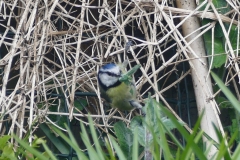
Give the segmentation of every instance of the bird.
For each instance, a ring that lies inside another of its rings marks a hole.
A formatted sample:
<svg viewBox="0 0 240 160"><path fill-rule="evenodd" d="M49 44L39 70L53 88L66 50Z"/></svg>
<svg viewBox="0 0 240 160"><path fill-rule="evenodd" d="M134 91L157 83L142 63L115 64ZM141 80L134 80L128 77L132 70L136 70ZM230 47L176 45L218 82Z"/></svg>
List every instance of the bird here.
<svg viewBox="0 0 240 160"><path fill-rule="evenodd" d="M135 83L133 83L132 76L129 82L129 83L122 82L118 79L123 76L124 73L126 73L125 69L127 65L127 61L123 61L125 62L117 64L113 63L109 63L104 65L99 69L98 74L97 76L101 95L110 105L112 108L116 108L122 111L127 111L131 110L135 108L141 109L142 105L137 101L137 93Z"/></svg>

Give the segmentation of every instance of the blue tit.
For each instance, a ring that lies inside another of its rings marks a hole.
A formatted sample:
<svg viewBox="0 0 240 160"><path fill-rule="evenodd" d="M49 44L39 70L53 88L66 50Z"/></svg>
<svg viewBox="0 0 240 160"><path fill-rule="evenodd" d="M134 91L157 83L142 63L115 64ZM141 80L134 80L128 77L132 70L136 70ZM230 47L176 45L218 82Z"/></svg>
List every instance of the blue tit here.
<svg viewBox="0 0 240 160"><path fill-rule="evenodd" d="M110 63L102 66L99 71L98 74L98 81L102 97L107 101L110 103L111 107L116 108L120 110L130 110L136 108L137 108L141 109L142 107L140 103L136 100L137 93L135 85L131 79L129 83L120 82L119 79L123 74L124 73L126 73L124 69L125 69L127 65L126 61L125 63L119 64Z"/></svg>

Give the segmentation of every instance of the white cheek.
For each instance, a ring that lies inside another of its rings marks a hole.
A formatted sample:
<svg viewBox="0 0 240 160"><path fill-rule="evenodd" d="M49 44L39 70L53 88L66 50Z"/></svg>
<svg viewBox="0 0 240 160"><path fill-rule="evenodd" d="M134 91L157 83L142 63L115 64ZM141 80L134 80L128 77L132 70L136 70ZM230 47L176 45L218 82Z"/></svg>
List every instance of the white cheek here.
<svg viewBox="0 0 240 160"><path fill-rule="evenodd" d="M120 69L119 66L117 66L108 70L110 71L108 72L111 72L117 75L121 74L120 73Z"/></svg>
<svg viewBox="0 0 240 160"><path fill-rule="evenodd" d="M107 74L103 73L99 75L99 79L104 85L108 87L114 84L119 80L117 79L119 78L110 76Z"/></svg>

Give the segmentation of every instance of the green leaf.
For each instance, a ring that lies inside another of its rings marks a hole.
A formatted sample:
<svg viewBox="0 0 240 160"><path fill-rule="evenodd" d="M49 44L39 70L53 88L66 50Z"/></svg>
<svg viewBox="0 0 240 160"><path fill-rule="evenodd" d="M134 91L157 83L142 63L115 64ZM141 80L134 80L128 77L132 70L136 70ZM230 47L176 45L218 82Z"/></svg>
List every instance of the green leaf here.
<svg viewBox="0 0 240 160"><path fill-rule="evenodd" d="M106 145L108 152L110 156L110 159L112 160L116 160L116 157L114 155L114 151L113 151L107 138L105 138Z"/></svg>
<svg viewBox="0 0 240 160"><path fill-rule="evenodd" d="M41 129L53 144L58 150L60 153L65 154L69 154L70 152L69 147L66 146L62 141L62 140L56 137L55 134L53 134L49 127L44 123L43 123L40 125L39 126Z"/></svg>
<svg viewBox="0 0 240 160"><path fill-rule="evenodd" d="M52 128L55 132L61 136L61 139L62 137L65 141L66 142L75 150L78 157L78 159L84 160L88 160L88 159L85 155L80 149L78 145L77 146L75 142L74 144L71 140L72 139L70 139L58 129L56 127L52 126Z"/></svg>
<svg viewBox="0 0 240 160"><path fill-rule="evenodd" d="M54 160L56 160L56 157L50 157L48 153L46 152L41 153L44 155L42 156L45 156L47 160L51 158ZM36 158L33 160L40 160L42 159ZM45 145L46 145L46 144L45 143Z"/></svg>
<svg viewBox="0 0 240 160"><path fill-rule="evenodd" d="M145 135L145 123L143 122L143 118L140 116L136 116L131 120L130 127L130 128L133 133L137 130L138 132L137 131L138 137L138 141L142 146L146 146Z"/></svg>
<svg viewBox="0 0 240 160"><path fill-rule="evenodd" d="M90 153L89 156L91 160L95 160L99 158L97 153L95 149L93 147L88 136L88 134L85 127L84 127L83 123L80 123L82 132L80 135L84 143L87 148L88 152Z"/></svg>
<svg viewBox="0 0 240 160"><path fill-rule="evenodd" d="M5 135L1 137L0 138L0 150L1 150L8 144L8 140L12 137L9 135Z"/></svg>
<svg viewBox="0 0 240 160"><path fill-rule="evenodd" d="M46 157L39 151L32 147L26 142L24 142L24 141L19 139L17 136L13 135L13 136L18 143L22 146L28 151L32 154L36 156L38 158L42 159L46 159Z"/></svg>
<svg viewBox="0 0 240 160"><path fill-rule="evenodd" d="M82 110L87 106L87 100L85 99L81 99L83 98L76 97L74 102L74 106L79 110L81 111ZM74 112L77 112L75 109Z"/></svg>
<svg viewBox="0 0 240 160"><path fill-rule="evenodd" d="M229 147L229 150L234 143L236 139L237 140L239 133L238 129L237 131L236 129L235 131L232 135L231 133L231 137L228 143Z"/></svg>
<svg viewBox="0 0 240 160"><path fill-rule="evenodd" d="M159 119L158 118L158 123L155 125L158 125L160 130L159 129L160 135L160 145L163 151L164 159L173 160L173 157L170 151L169 144L168 146L167 140L164 129L163 125L164 127L164 122ZM154 137L156 137L155 135Z"/></svg>
<svg viewBox="0 0 240 160"><path fill-rule="evenodd" d="M3 147L2 157L6 157L12 160L17 160L17 157L16 159L15 154L13 149L13 145L11 144L6 144L4 148Z"/></svg>
<svg viewBox="0 0 240 160"><path fill-rule="evenodd" d="M200 127L200 123L203 115L204 113L203 111L202 113L198 119L193 129L192 135L191 133L190 136L186 139L187 143L187 144L182 154L181 153L181 158L179 159L190 159L190 158L193 153L193 152L197 155L202 157L202 158L206 159L206 157L202 155L203 153L200 149L196 144L198 143L196 142L195 141L195 137L199 137L201 135L197 135L200 134L202 135L203 132L199 132L198 129Z"/></svg>
<svg viewBox="0 0 240 160"><path fill-rule="evenodd" d="M132 154L132 158L133 160L138 159L138 149L139 151L138 147L139 149L138 142L138 131L137 128L134 132L133 141Z"/></svg>
<svg viewBox="0 0 240 160"><path fill-rule="evenodd" d="M218 138L220 142L219 149L218 147L219 151L218 153L217 153L215 158L213 159L219 160L223 159L223 156L225 160L231 160L231 157L229 152L228 151L228 146L226 146L225 141L226 141L225 137L223 137L219 129L213 124L215 131L217 134Z"/></svg>
<svg viewBox="0 0 240 160"><path fill-rule="evenodd" d="M132 75L142 66L138 64L139 65L136 65L126 73L123 74L119 79L120 82L123 82L127 84L131 83L132 79Z"/></svg>
<svg viewBox="0 0 240 160"><path fill-rule="evenodd" d="M230 29L229 39L230 39L231 44L233 48L233 50L236 50L238 46L238 42L239 44L238 40L239 42L238 37L237 35L239 34L238 31L238 27L236 25L232 25Z"/></svg>
<svg viewBox="0 0 240 160"><path fill-rule="evenodd" d="M53 101L52 104L51 108L50 106L49 109L50 111L55 112L66 112L65 107L65 100L63 99L58 99L57 101ZM65 123L67 123L68 119L67 117L59 115L49 115L49 118L53 121L59 126L63 128ZM60 107L55 107L58 106Z"/></svg>
<svg viewBox="0 0 240 160"><path fill-rule="evenodd" d="M215 73L211 71L211 74L213 78L218 85L220 89L221 89L224 94L232 104L235 109L239 112L240 112L240 103L235 97L232 93L225 85L221 80Z"/></svg>
<svg viewBox="0 0 240 160"><path fill-rule="evenodd" d="M212 56L213 54L213 57L209 58L209 63L211 62L211 58L213 58L213 62L211 67L214 68L218 68L225 64L226 60L225 47L223 41L224 40L220 37L214 37L214 45L213 43L214 48L214 52L212 55L212 31L210 30L204 34L204 40L206 49L208 56ZM216 32L217 31L213 32L216 33Z"/></svg>
<svg viewBox="0 0 240 160"><path fill-rule="evenodd" d="M224 108L232 108L231 102L230 102L224 97L220 97L220 96L216 98L216 101L219 106L221 109Z"/></svg>
<svg viewBox="0 0 240 160"><path fill-rule="evenodd" d="M176 160L180 160L180 156L181 152L179 148L177 150L176 156Z"/></svg>
<svg viewBox="0 0 240 160"><path fill-rule="evenodd" d="M214 56L213 59L212 68L218 68L222 66L226 62L225 45L224 47L225 40L223 31L221 26L218 22L215 24L214 31L214 36L212 37L212 29L203 34L206 49L209 56L213 55ZM213 0L211 1L219 14L224 14L230 11L231 9L227 2L224 0ZM203 25L214 22L212 21L214 20L207 19L206 18L202 20L202 25ZM200 9L203 11L205 10L208 3L207 3ZM228 30L229 26L228 24L224 24L226 30ZM209 10L212 12L213 12L211 6L208 8L208 12ZM214 53L212 53L212 46L214 46ZM214 39L214 44L212 44L212 38L215 38ZM211 60L211 58L209 58L209 63ZM205 1L203 0L199 1L201 2Z"/></svg>
<svg viewBox="0 0 240 160"><path fill-rule="evenodd" d="M224 0L212 0L213 5L215 6L219 14L224 14L228 12L229 10L230 12L230 7L226 1Z"/></svg>
<svg viewBox="0 0 240 160"><path fill-rule="evenodd" d="M166 127L167 130L172 130L176 128L176 127L172 121L172 120L166 117L162 117L161 119L163 123ZM180 125L181 124L183 126L184 126L184 122L180 121L178 121ZM164 131L166 132L165 128Z"/></svg>
<svg viewBox="0 0 240 160"><path fill-rule="evenodd" d="M145 107L148 113L148 115L146 117L148 125L149 125L153 126L154 130L154 131L157 135L159 131L160 130L158 125L154 125L157 124L157 120L159 117L164 124L167 130L171 130L176 128L176 127L172 121L172 120L167 117L162 110L162 108L167 108L160 103L155 100L156 99L149 98L147 102L145 103ZM185 122L180 122L179 120L179 122L183 127L184 123ZM167 131L165 130L164 130L165 132Z"/></svg>
<svg viewBox="0 0 240 160"><path fill-rule="evenodd" d="M171 131L172 130L168 130L166 126L164 124L163 126L168 135L178 147L179 148L182 150L184 150L184 148L177 138L175 136Z"/></svg>
<svg viewBox="0 0 240 160"><path fill-rule="evenodd" d="M240 154L240 144L238 144L238 145L232 156L232 160L239 160Z"/></svg>
<svg viewBox="0 0 240 160"><path fill-rule="evenodd" d="M96 133L93 122L92 118L91 118L89 114L88 119L90 126L91 134L96 148L99 158L97 159L101 159L104 160L105 159L104 156L102 149L100 145L99 140Z"/></svg>
<svg viewBox="0 0 240 160"><path fill-rule="evenodd" d="M133 139L133 135L130 129L126 127L125 123L124 123L121 121L120 121L114 124L114 130L117 137L118 142L122 151L125 154L123 155L127 155L128 159L132 159L132 153Z"/></svg>
<svg viewBox="0 0 240 160"><path fill-rule="evenodd" d="M157 102L157 101L151 98L150 94L149 97L145 103L145 107L142 107L145 109L146 117L145 115L145 120L147 125L153 127L154 131L154 133L158 133L159 131L159 127L157 124L156 126L158 117L165 117L165 116L160 110L159 104L160 105L162 104L158 103Z"/></svg>
<svg viewBox="0 0 240 160"><path fill-rule="evenodd" d="M185 139L186 140L188 141L189 145L194 152L198 158L202 160L206 160L207 159L206 157L200 148L194 141L193 139L194 137L189 134L181 124L180 125L178 121L167 109L163 108L162 109L162 110L172 121L175 125L178 130ZM181 157L187 157L188 153L189 153L189 149L185 149L184 152L185 152L184 155L182 153ZM198 127L197 125L196 128Z"/></svg>
<svg viewBox="0 0 240 160"><path fill-rule="evenodd" d="M116 141L115 141L113 137L110 136L110 139L112 143L117 155L118 155L118 159L121 160L126 160L126 156L128 155L125 156L124 152L121 150L120 145L119 147Z"/></svg>
<svg viewBox="0 0 240 160"><path fill-rule="evenodd" d="M236 132L237 136L236 140L239 141L240 141L240 129L239 124L237 120L238 119L232 119L232 123L231 126L229 126L227 127L229 131L231 136L234 134L235 134L236 130L237 132L237 134Z"/></svg>
<svg viewBox="0 0 240 160"><path fill-rule="evenodd" d="M45 159L57 160L57 159L52 152L48 147L46 144L45 140L44 140L41 138L37 138L36 140L37 142L36 143L42 144L45 151L46 152L44 152L41 154L47 158ZM36 158L35 160L40 160L40 158Z"/></svg>

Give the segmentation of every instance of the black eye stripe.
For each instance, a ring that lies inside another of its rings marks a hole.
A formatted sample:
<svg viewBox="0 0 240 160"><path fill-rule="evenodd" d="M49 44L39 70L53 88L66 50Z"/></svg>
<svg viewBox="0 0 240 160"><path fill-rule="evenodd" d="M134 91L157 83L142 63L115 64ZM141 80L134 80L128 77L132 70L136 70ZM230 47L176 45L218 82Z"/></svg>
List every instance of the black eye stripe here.
<svg viewBox="0 0 240 160"><path fill-rule="evenodd" d="M109 75L114 77L118 77L121 76L114 73L110 72L105 72Z"/></svg>
<svg viewBox="0 0 240 160"><path fill-rule="evenodd" d="M99 74L103 73L101 74L105 73L109 75L110 76L116 77L120 77L120 75L110 72L106 71L99 71Z"/></svg>

